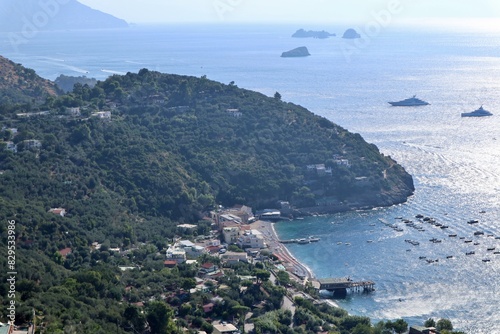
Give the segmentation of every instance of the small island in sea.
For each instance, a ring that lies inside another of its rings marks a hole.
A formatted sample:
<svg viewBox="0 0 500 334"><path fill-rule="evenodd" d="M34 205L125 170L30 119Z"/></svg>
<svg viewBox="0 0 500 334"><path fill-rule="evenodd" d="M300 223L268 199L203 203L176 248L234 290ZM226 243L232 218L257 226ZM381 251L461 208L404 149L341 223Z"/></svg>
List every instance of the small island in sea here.
<svg viewBox="0 0 500 334"><path fill-rule="evenodd" d="M286 51L282 53L281 57L305 57L310 56L310 54L307 48L308 47L302 46L304 47L300 47L290 50L291 51Z"/></svg>
<svg viewBox="0 0 500 334"><path fill-rule="evenodd" d="M350 28L345 31L342 37L342 38L347 39L354 39L361 38L361 35L354 29Z"/></svg>
<svg viewBox="0 0 500 334"><path fill-rule="evenodd" d="M333 33L333 34L323 30L321 31L315 31L311 30L307 31L303 29L298 29L292 36L292 37L297 38L315 38L324 39L328 38L332 36L336 36L337 35Z"/></svg>

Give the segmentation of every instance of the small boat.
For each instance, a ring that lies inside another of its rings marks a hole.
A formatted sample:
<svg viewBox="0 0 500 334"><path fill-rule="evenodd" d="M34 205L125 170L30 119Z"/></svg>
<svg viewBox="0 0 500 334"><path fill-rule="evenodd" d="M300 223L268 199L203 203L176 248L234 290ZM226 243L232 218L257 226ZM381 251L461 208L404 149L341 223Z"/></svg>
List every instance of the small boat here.
<svg viewBox="0 0 500 334"><path fill-rule="evenodd" d="M466 222L469 224L476 224L480 222L477 220L470 220Z"/></svg>
<svg viewBox="0 0 500 334"><path fill-rule="evenodd" d="M466 240L463 242L468 243L472 243L472 240Z"/></svg>
<svg viewBox="0 0 500 334"><path fill-rule="evenodd" d="M405 99L401 101L393 102L387 102L393 106L420 106L429 105L429 103L420 99L416 98L416 95L413 96L413 97Z"/></svg>
<svg viewBox="0 0 500 334"><path fill-rule="evenodd" d="M487 251L493 251L497 248L493 247L489 247L488 249L487 247Z"/></svg>
<svg viewBox="0 0 500 334"><path fill-rule="evenodd" d="M488 259L482 259L483 262L489 262L492 260Z"/></svg>
<svg viewBox="0 0 500 334"><path fill-rule="evenodd" d="M473 111L472 112L464 113L461 114L461 117L478 117L489 116L493 115L492 113L486 110L481 106L480 108Z"/></svg>
<svg viewBox="0 0 500 334"><path fill-rule="evenodd" d="M476 253L473 251L469 251L471 252L466 252L466 255L473 255Z"/></svg>
<svg viewBox="0 0 500 334"><path fill-rule="evenodd" d="M484 232L480 231L478 231L474 232L474 234L475 236L484 235Z"/></svg>
<svg viewBox="0 0 500 334"><path fill-rule="evenodd" d="M457 237L457 234L449 234L449 237Z"/></svg>
<svg viewBox="0 0 500 334"><path fill-rule="evenodd" d="M297 242L299 244L308 244L310 241L308 239L302 238L300 239L298 239Z"/></svg>
<svg viewBox="0 0 500 334"><path fill-rule="evenodd" d="M317 242L321 239L316 237L310 236L309 238L310 243L311 242Z"/></svg>

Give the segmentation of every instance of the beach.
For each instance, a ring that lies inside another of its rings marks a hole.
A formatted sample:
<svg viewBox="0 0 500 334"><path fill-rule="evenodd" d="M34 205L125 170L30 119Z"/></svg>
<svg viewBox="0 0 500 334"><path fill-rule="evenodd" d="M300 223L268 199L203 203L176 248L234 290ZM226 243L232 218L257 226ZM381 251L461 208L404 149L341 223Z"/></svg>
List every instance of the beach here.
<svg viewBox="0 0 500 334"><path fill-rule="evenodd" d="M271 222L258 220L252 224L252 228L260 231L270 252L279 259L286 270L302 283L304 284L310 279L314 278L312 271L306 266L298 261L279 240L280 240L274 228L274 223Z"/></svg>

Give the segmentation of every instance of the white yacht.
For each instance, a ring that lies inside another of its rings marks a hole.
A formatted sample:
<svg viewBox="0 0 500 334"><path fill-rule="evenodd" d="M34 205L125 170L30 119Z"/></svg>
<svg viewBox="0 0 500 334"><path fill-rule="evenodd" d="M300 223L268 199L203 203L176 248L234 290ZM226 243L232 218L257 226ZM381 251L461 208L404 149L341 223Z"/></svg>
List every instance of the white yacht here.
<svg viewBox="0 0 500 334"><path fill-rule="evenodd" d="M492 113L486 110L481 106L480 108L471 112L461 114L461 117L478 117L489 116L493 115Z"/></svg>
<svg viewBox="0 0 500 334"><path fill-rule="evenodd" d="M429 105L429 103L420 99L416 98L416 94L412 97L401 101L395 102L387 102L393 106L418 106Z"/></svg>

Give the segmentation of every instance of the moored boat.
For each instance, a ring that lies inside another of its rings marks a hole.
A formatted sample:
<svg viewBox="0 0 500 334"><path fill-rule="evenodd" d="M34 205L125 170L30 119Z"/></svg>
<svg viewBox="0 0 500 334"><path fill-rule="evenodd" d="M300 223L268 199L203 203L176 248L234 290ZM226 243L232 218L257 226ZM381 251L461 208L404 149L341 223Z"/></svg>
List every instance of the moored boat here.
<svg viewBox="0 0 500 334"><path fill-rule="evenodd" d="M387 102L393 106L420 106L429 105L429 103L420 99L416 98L416 95L413 96L413 97L405 99L401 101L393 102Z"/></svg>
<svg viewBox="0 0 500 334"><path fill-rule="evenodd" d="M472 112L464 113L461 114L461 117L478 117L489 116L493 115L492 113L486 110L481 106L480 108L473 111Z"/></svg>

